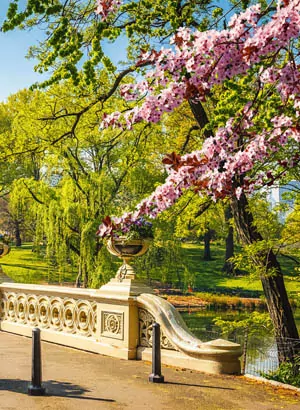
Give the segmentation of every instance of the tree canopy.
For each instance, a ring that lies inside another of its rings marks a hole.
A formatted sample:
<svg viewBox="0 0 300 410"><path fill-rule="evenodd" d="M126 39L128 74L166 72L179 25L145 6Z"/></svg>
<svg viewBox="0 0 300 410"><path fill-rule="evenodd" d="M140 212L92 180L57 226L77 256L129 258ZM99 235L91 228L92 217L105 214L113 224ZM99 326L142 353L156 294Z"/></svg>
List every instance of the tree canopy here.
<svg viewBox="0 0 300 410"><path fill-rule="evenodd" d="M189 190L207 196L214 201L224 200L230 204L236 227L244 244L256 247L251 257L260 268L260 275L277 338L281 359L292 358L292 350L285 351L280 344L281 337L297 338L298 334L285 288L281 269L273 249L266 248L263 234L256 225L247 197L256 191L292 174L299 164L300 127L299 122L300 92L299 52L300 0L289 0L251 5L247 2L228 4L225 10L206 1L141 1L91 0L27 0L23 8L18 8L18 1L11 2L3 29L26 28L36 25L45 29L45 41L31 49L30 54L39 58L38 71L52 69L52 77L41 86L62 86L62 79L72 81L74 96L67 102L59 98L53 106L53 96L40 118L41 124L45 124L38 134L31 130L28 144L22 147L23 152L42 152L56 158L57 170L62 162L67 171L60 181L62 188L68 180L72 185L72 192L65 196L71 198L72 217L70 226L74 229L87 222L87 214L96 218L105 212L116 215L121 213L122 206L111 206L113 199L133 197L122 191L121 182L130 175L134 176L133 166L138 165L137 157L142 158L141 164L150 163L145 150L139 150L141 139L151 130L152 147L161 143L155 139L157 135L164 135L168 127L169 115L188 104L195 121L190 123L181 152L176 149L164 157L163 162L168 172L166 180L149 195L150 183L130 202L121 217L107 218L100 228L100 236L111 234L116 228L125 230L143 215L154 218L171 206ZM119 72L103 49L103 42L126 38L128 59ZM80 245L85 246L87 232L91 232L94 222L89 219L89 225L79 227L85 236L81 236ZM197 143L188 154L186 150L192 132L197 132ZM63 216L66 205L52 212L55 218ZM83 197L84 208L79 213L77 199ZM102 173L103 160L106 164L109 178ZM91 157L100 165L95 173ZM86 190L86 181L92 182L90 188ZM29 187L32 195L38 197L33 188ZM153 131L152 124L158 123L158 128ZM98 122L102 126L95 134ZM108 189L103 197L103 187ZM102 140L97 144L99 133ZM150 196L139 201L145 194Z"/></svg>

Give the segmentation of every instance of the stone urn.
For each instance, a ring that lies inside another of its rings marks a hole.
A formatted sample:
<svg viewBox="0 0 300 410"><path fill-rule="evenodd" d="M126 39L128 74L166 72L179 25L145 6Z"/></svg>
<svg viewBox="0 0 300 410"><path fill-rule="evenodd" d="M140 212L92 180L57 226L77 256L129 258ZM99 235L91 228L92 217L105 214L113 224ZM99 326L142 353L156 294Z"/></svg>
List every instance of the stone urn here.
<svg viewBox="0 0 300 410"><path fill-rule="evenodd" d="M2 242L0 242L0 257L2 257L9 253L10 249L10 247L6 244Z"/></svg>
<svg viewBox="0 0 300 410"><path fill-rule="evenodd" d="M0 258L6 255L10 252L10 247L6 244L2 242L0 242ZM0 273L3 274L4 274L1 265L0 266ZM0 278L0 282L2 281Z"/></svg>
<svg viewBox="0 0 300 410"><path fill-rule="evenodd" d="M110 253L118 257L124 261L122 265L117 272L116 277L120 282L124 279L135 279L136 274L133 268L129 263L130 260L136 257L143 255L148 249L150 243L150 239L128 239L125 237L121 237L117 238L112 238L107 241L107 248Z"/></svg>

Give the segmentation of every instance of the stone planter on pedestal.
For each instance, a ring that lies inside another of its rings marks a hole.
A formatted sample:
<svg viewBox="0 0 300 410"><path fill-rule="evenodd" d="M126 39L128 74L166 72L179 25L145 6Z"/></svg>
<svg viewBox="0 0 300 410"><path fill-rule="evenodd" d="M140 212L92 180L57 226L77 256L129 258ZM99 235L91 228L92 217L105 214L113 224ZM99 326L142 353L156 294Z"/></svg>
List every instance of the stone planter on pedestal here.
<svg viewBox="0 0 300 410"><path fill-rule="evenodd" d="M131 239L129 240L125 237L120 237L107 240L107 250L113 255L123 260L123 263L117 272L115 277L111 279L108 283L104 285L100 288L100 292L104 292L107 294L115 295L116 294L136 296L142 293L154 293L153 290L142 281L136 278L136 274L133 267L128 263L134 258L145 254L149 247L150 239Z"/></svg>
<svg viewBox="0 0 300 410"><path fill-rule="evenodd" d="M123 260L123 265L119 269L117 273L116 277L120 282L124 279L135 279L136 275L133 268L128 262L135 257L141 256L148 250L149 244L149 239L135 239L127 240L126 237L121 237L119 238L113 238L108 240L107 244L107 248L110 253L118 257Z"/></svg>
<svg viewBox="0 0 300 410"><path fill-rule="evenodd" d="M2 242L0 242L0 258L1 258L6 255L10 252L10 246ZM4 273L2 268L0 264L0 272L1 276L7 280L9 278L4 276ZM0 277L0 282L2 282L1 278Z"/></svg>

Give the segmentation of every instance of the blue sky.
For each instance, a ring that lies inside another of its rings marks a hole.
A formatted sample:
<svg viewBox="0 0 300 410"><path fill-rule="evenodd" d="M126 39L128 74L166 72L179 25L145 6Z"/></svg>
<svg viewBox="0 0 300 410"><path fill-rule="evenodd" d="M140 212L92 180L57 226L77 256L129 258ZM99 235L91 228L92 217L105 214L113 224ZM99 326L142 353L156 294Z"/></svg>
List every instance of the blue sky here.
<svg viewBox="0 0 300 410"><path fill-rule="evenodd" d="M34 29L30 31L25 31L15 30L11 32L5 33L0 32L0 48L1 52L0 75L0 101L4 101L9 95L14 93L23 88L26 88L36 82L43 81L44 77L34 71L35 61L26 59L26 54L30 45L38 44L39 39L43 39L43 33L38 29ZM115 64L120 60L125 60L125 40L119 40L115 45L107 44L104 49L106 53L110 55ZM2 25L10 0L0 0L0 26ZM25 3L25 0L19 0L20 4Z"/></svg>
<svg viewBox="0 0 300 410"><path fill-rule="evenodd" d="M35 63L25 58L29 46L36 43L41 36L41 33L37 30L33 30L29 32L16 30L16 31L5 33L0 32L0 45L1 53L0 76L0 101L5 100L10 95L23 88L28 87L32 84L42 79L41 75L34 72L34 67ZM0 0L0 26L4 20L9 0Z"/></svg>
<svg viewBox="0 0 300 410"><path fill-rule="evenodd" d="M36 61L32 60L28 60L25 56L30 45L37 44L39 40L43 38L43 33L38 29L34 29L30 31L24 31L16 30L6 33L0 32L0 48L1 52L0 75L0 101L4 101L9 95L14 93L21 89L26 88L36 82L42 81L45 77L33 71ZM108 43L104 50L108 52L113 60L125 59L125 47L120 41L113 46ZM10 0L0 0L0 26L3 23ZM122 47L124 51L122 53Z"/></svg>

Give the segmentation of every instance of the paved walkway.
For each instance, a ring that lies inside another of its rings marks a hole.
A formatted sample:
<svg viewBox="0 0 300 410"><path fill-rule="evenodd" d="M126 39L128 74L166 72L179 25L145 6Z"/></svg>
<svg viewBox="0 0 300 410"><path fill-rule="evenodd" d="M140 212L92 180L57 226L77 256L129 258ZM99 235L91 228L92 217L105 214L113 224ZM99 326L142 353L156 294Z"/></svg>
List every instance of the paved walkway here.
<svg viewBox="0 0 300 410"><path fill-rule="evenodd" d="M111 410L117 409L132 410L184 410L274 410L278 409L293 410L300 410L300 397L296 392L276 388L240 377L207 375L195 371L183 370L163 366L163 372L166 382L162 384L153 384L148 382L148 376L151 371L151 364L138 361L124 361L43 342L42 346L43 366L43 383L47 390L47 395L43 397L33 397L27 395L27 387L31 377L31 339L3 332L0 333L0 410L6 410L10 409L67 410L71 409L90 410L104 409Z"/></svg>

